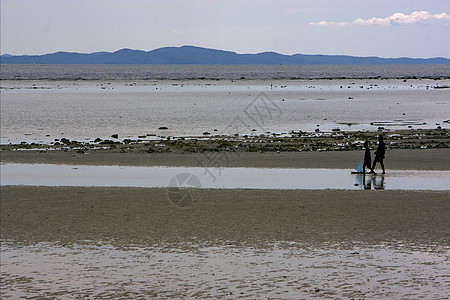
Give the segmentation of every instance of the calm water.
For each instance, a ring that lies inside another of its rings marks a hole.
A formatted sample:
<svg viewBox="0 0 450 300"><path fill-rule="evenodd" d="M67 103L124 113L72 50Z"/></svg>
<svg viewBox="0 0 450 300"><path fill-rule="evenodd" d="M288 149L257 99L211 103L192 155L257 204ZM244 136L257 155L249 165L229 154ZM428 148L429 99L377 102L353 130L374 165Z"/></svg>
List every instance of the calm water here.
<svg viewBox="0 0 450 300"><path fill-rule="evenodd" d="M450 123L446 122L450 117L450 88L434 88L450 86L450 65L407 65L393 66L383 65L321 66L283 65L221 66L184 65L178 66L150 65L1 65L1 144L28 142L41 142L48 143L63 137L80 141L88 139L107 138L114 134L119 134L119 139L136 138L143 135L172 136L202 135L205 131L214 134L259 134L268 132L313 131L318 128L322 131L330 131L336 128L343 130L377 130L380 125L392 129L450 127ZM421 79L395 79L415 77ZM168 130L157 130L167 126Z"/></svg>
<svg viewBox="0 0 450 300"><path fill-rule="evenodd" d="M143 187L152 188L157 187L227 189L323 189L377 189L400 190L449 190L450 171L390 170L386 175L369 175L351 174L351 170L341 169L290 169L238 168L165 167L136 167L114 166L87 166L36 164L2 164L1 169L1 185L61 186Z"/></svg>
<svg viewBox="0 0 450 300"><path fill-rule="evenodd" d="M19 79L27 79L38 80L42 79L59 80L115 80L119 79L128 80L174 79L239 79L243 77L247 79L316 79L325 78L329 79L340 78L437 78L450 78L450 65L1 65L0 79L4 80Z"/></svg>

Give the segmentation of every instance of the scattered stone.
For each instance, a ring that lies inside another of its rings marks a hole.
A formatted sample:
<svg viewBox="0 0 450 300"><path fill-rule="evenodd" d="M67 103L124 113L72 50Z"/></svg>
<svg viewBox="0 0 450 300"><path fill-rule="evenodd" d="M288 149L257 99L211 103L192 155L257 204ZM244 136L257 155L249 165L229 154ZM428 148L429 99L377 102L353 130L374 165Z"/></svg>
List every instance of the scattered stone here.
<svg viewBox="0 0 450 300"><path fill-rule="evenodd" d="M111 135L111 137L117 139L118 138L118 134L115 134Z"/></svg>
<svg viewBox="0 0 450 300"><path fill-rule="evenodd" d="M203 135L210 135L210 133L205 131L204 133L203 131Z"/></svg>
<svg viewBox="0 0 450 300"><path fill-rule="evenodd" d="M342 131L338 128L335 128L331 130L334 132L338 132Z"/></svg>
<svg viewBox="0 0 450 300"><path fill-rule="evenodd" d="M97 137L94 141L94 143L98 143L102 141L102 139L98 138Z"/></svg>
<svg viewBox="0 0 450 300"><path fill-rule="evenodd" d="M161 130L165 130L169 129L169 128L165 126L162 126L157 129Z"/></svg>
<svg viewBox="0 0 450 300"><path fill-rule="evenodd" d="M59 141L61 141L61 143L68 145L72 143L66 138L63 138Z"/></svg>

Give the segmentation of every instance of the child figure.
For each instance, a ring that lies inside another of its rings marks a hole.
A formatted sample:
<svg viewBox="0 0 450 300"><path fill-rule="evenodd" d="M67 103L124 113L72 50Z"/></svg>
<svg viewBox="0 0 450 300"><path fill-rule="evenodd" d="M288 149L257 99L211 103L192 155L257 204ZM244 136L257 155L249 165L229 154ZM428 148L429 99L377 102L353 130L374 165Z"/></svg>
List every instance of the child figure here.
<svg viewBox="0 0 450 300"><path fill-rule="evenodd" d="M371 155L369 145L367 141L364 142L365 152L364 157L363 170L363 174L365 174L365 167L367 166L371 173L376 174L371 166Z"/></svg>

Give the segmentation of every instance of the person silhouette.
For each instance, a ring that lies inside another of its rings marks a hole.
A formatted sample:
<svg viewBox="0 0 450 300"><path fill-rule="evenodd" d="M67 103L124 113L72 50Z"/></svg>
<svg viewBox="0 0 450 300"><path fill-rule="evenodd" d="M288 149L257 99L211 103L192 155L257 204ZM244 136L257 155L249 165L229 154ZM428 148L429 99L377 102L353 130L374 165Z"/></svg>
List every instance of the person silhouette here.
<svg viewBox="0 0 450 300"><path fill-rule="evenodd" d="M371 155L370 151L369 144L366 140L364 143L365 151L364 155L363 170L363 174L365 174L365 169L366 165L367 167L370 171L370 173L375 173L372 167L371 166Z"/></svg>
<svg viewBox="0 0 450 300"><path fill-rule="evenodd" d="M382 170L382 173L385 174L384 160L385 156L386 149L385 144L383 140L383 136L381 135L378 136L378 141L379 141L377 149L375 152L375 158L373 162L372 169L372 173L375 168L376 163L379 162L381 166Z"/></svg>

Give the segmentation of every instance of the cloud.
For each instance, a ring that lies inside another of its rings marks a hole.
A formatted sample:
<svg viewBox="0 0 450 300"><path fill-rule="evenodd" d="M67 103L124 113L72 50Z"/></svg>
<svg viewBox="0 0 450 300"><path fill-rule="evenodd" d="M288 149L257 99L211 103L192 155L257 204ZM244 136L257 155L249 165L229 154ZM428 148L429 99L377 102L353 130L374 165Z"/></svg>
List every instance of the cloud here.
<svg viewBox="0 0 450 300"><path fill-rule="evenodd" d="M323 21L317 22L313 22L309 25L320 26L346 26L351 24L356 25L379 25L383 26L394 25L401 25L424 24L434 22L450 22L450 17L447 13L443 12L439 14L432 14L427 11L417 11L410 14L396 13L392 15L385 18L379 18L375 17L368 19L357 18L352 23L346 22Z"/></svg>
<svg viewBox="0 0 450 300"><path fill-rule="evenodd" d="M427 11L419 11L417 12L413 12L409 15L401 13L396 13L388 17L384 18L378 18L374 17L370 19L365 19L359 18L353 21L353 24L362 25L403 25L418 24L428 23L432 21L450 21L450 16L444 12L440 14L431 14Z"/></svg>
<svg viewBox="0 0 450 300"><path fill-rule="evenodd" d="M325 21L321 21L319 22L313 22L309 23L310 25L319 26L328 26L332 25L337 26L346 26L350 24L347 22L335 22L333 21L329 22Z"/></svg>

